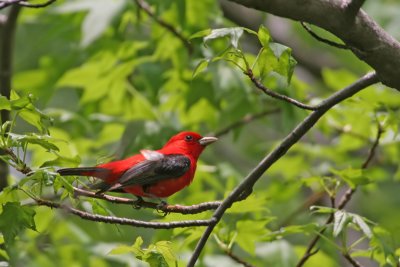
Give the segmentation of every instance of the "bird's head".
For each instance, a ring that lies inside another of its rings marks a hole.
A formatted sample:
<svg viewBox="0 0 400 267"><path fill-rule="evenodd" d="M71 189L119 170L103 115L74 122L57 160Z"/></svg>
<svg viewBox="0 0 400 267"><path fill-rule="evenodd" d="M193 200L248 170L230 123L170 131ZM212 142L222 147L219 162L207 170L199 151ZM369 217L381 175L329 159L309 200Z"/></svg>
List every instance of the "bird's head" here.
<svg viewBox="0 0 400 267"><path fill-rule="evenodd" d="M170 150L175 151L179 153L183 153L192 155L196 159L197 159L206 146L218 140L218 138L214 137L202 137L199 133L186 131L185 132L181 132L174 136L170 138L170 139L163 148L163 150Z"/></svg>

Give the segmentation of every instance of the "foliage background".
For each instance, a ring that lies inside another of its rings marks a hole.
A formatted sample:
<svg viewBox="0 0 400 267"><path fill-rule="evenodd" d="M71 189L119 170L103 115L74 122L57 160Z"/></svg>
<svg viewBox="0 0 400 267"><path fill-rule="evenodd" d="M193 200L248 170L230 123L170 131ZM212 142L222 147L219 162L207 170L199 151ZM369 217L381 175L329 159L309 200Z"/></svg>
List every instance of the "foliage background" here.
<svg viewBox="0 0 400 267"><path fill-rule="evenodd" d="M229 193L258 162L267 153L272 150L308 112L262 94L238 68L226 60L216 60L205 63L204 59L218 59L233 38L220 38L203 43L203 38L193 38L188 45L142 11L134 1L84 1L59 1L45 8L35 9L23 8L18 19L14 53L14 69L11 104L2 98L1 109L11 109L11 137L2 136L3 145L19 147L22 156L26 145L26 164L38 172L32 179L13 169L9 178L10 186L0 194L2 209L0 228L2 233L0 259L12 266L89 266L139 266L184 265L203 231L201 227L167 230L144 229L86 221L58 210L35 206L27 193L62 201L91 212L145 220L169 221L183 219L207 219L211 212L194 215L170 214L164 217L152 210L138 210L87 198L75 199L67 189L73 178L64 180L54 179L54 169L67 166L86 166L128 156L142 148L157 149L173 134L182 130L193 130L206 134L219 132L245 117L268 111L274 112L223 133L218 142L204 152L194 183L183 191L167 199L169 203L192 204L221 199ZM237 203L228 211L210 239L198 266L235 266L227 250L256 266L294 266L328 214L309 211L309 205L330 206L328 194L341 196L348 185L361 185L345 211L360 215L367 225L335 221L319 244L321 250L304 266L347 266L341 254L357 240L362 239L349 251L365 266L390 266L398 264L400 233L399 222L400 188L399 93L382 85L374 85L329 111L317 125L264 175L246 201ZM266 60L267 68L258 67L257 74L270 89L308 103L316 103L351 83L371 69L348 52L329 47L314 40L296 23L245 9L233 9L237 16L249 16L267 26L266 34L292 48L294 57L298 63L291 78L291 61L271 55ZM226 4L208 0L165 1L148 1L157 17L171 25L187 40L194 34L207 29L233 27L241 21L227 20ZM363 8L389 32L399 39L398 21L400 6L396 1L368 1ZM239 47L250 63L254 62L264 39L245 32L239 42ZM376 136L378 122L384 126L384 132L370 168L362 173L360 169ZM333 38L329 33L315 29L322 36ZM278 58L276 65L269 63ZM289 54L290 49L280 47ZM252 30L259 31L258 24Z"/></svg>

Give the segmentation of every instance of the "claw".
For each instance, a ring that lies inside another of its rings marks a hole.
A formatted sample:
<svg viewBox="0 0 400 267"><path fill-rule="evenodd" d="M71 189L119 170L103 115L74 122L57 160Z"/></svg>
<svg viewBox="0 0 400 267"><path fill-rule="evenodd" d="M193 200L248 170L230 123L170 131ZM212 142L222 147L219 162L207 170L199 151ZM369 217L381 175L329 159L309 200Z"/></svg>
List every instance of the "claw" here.
<svg viewBox="0 0 400 267"><path fill-rule="evenodd" d="M134 201L133 206L135 209L139 209L141 208L144 201L142 197L138 196L137 195L137 199L138 200Z"/></svg>
<svg viewBox="0 0 400 267"><path fill-rule="evenodd" d="M163 214L163 218L164 217L170 213L163 210L168 206L168 203L162 200L161 201L156 207L156 211L161 214Z"/></svg>

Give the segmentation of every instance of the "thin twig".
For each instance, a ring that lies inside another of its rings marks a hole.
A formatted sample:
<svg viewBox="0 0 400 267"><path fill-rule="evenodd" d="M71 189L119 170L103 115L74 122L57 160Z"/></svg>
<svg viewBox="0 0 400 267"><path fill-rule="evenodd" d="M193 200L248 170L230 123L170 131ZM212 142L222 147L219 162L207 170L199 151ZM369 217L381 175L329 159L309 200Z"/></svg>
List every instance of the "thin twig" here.
<svg viewBox="0 0 400 267"><path fill-rule="evenodd" d="M327 226L332 223L334 218L334 214L332 213L324 224L323 228L320 230L319 234L314 237L309 244L303 256L300 260L296 266L298 267L303 266L306 261L314 254L312 252L316 244L319 240L321 235L325 231ZM376 152L377 147L378 147L381 136L384 131L382 125L377 121L377 129L378 127L377 134L375 140L370 149L368 155L366 159L363 163L361 167L362 169L366 169L369 165ZM350 187L341 198L337 207L340 210L344 208L351 199L353 195L356 191L356 188L352 188ZM351 257L347 252L347 255L344 255L346 259L351 258Z"/></svg>
<svg viewBox="0 0 400 267"><path fill-rule="evenodd" d="M42 199L34 199L38 205L53 208L61 209L69 213L80 217L85 220L100 222L138 227L146 228L159 229L168 229L188 227L201 226L207 226L211 223L213 219L207 220L189 220L185 221L163 222L149 222L132 219L100 215L90 213L65 205Z"/></svg>
<svg viewBox="0 0 400 267"><path fill-rule="evenodd" d="M139 8L143 10L145 12L155 21L161 26L163 27L174 35L183 43L189 54L193 54L193 47L192 45L187 38L182 35L182 33L175 29L175 27L157 16L152 10L149 4L144 0L134 0Z"/></svg>
<svg viewBox="0 0 400 267"><path fill-rule="evenodd" d="M213 136L219 137L228 133L235 129L252 122L255 120L265 117L267 115L274 114L280 111L281 110L277 108L277 109L266 110L259 113L246 115L246 116L239 120L216 132Z"/></svg>
<svg viewBox="0 0 400 267"><path fill-rule="evenodd" d="M24 162L16 156L14 152L9 148L5 148L7 149L4 149L5 154L9 155L11 159L15 164L16 162L16 170L26 175L30 175L33 173L32 169L28 166L27 166L25 162Z"/></svg>
<svg viewBox="0 0 400 267"><path fill-rule="evenodd" d="M353 266L356 267L363 267L358 261L351 257L349 253L347 252L345 253L343 253L344 258Z"/></svg>
<svg viewBox="0 0 400 267"><path fill-rule="evenodd" d="M246 267L255 267L255 266L244 260L232 252L231 250L225 249L224 251L226 255L230 257L231 259L240 264L241 264Z"/></svg>
<svg viewBox="0 0 400 267"><path fill-rule="evenodd" d="M257 79L254 75L252 69L248 69L243 73L248 76L255 86L266 94L274 98L282 100L294 105L300 108L313 111L318 109L320 107L318 106L313 106L305 104L302 103L294 99L284 95L275 92L269 89L262 84L260 80Z"/></svg>
<svg viewBox="0 0 400 267"><path fill-rule="evenodd" d="M304 22L300 22L300 23L302 26L312 37L321 42L329 45L336 48L343 49L349 49L349 47L347 45L338 43L332 41L319 36Z"/></svg>
<svg viewBox="0 0 400 267"><path fill-rule="evenodd" d="M329 109L360 91L368 86L378 82L378 79L376 73L369 73L351 85L335 93L329 97L320 104L318 109L314 111L309 115L291 132L286 137L277 148L276 148L262 160L232 192L228 196L221 204L218 209L214 212L213 217L214 219L211 224L207 227L199 241L188 263L188 267L193 267L197 260L214 228L221 219L225 212L238 198L244 191L249 191L265 172L310 130L315 124Z"/></svg>
<svg viewBox="0 0 400 267"><path fill-rule="evenodd" d="M121 204L133 205L133 206L141 208L141 207L155 209L162 212L169 213L191 214L195 214L210 210L215 210L221 203L221 201L205 202L198 204L189 206L177 205L171 205L167 204L165 205L161 205L157 203L145 201L139 201L136 199L125 198L113 196L105 194L96 194L95 192L87 191L86 190L74 187L74 192L75 196L85 196L87 197L101 199L112 203Z"/></svg>

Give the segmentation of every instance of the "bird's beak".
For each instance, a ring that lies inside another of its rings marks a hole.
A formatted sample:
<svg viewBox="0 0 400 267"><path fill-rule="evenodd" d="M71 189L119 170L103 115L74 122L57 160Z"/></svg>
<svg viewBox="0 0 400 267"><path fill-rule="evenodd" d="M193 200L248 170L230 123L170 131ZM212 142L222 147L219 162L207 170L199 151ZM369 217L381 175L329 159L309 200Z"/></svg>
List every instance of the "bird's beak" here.
<svg viewBox="0 0 400 267"><path fill-rule="evenodd" d="M200 145L205 146L209 145L209 144L213 143L219 139L215 137L204 137L199 140Z"/></svg>

